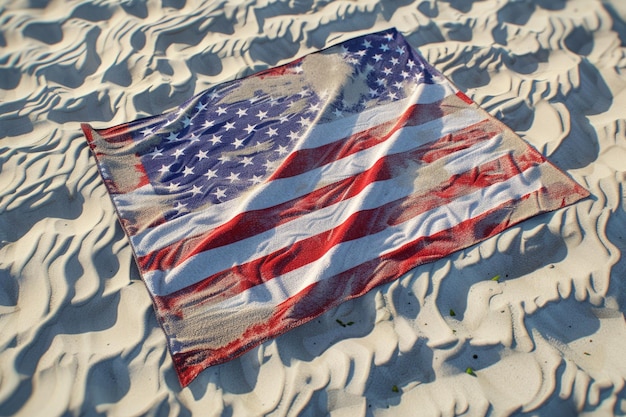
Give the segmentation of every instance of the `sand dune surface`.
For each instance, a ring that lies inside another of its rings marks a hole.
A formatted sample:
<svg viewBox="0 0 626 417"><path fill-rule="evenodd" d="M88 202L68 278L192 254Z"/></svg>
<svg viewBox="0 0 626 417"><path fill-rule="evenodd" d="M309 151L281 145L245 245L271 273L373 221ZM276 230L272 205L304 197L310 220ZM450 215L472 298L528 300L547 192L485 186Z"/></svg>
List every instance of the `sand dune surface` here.
<svg viewBox="0 0 626 417"><path fill-rule="evenodd" d="M323 0L105 1L15 0L0 5L0 416L177 416L194 415L217 416L404 416L519 416L626 415L626 262L621 255L626 246L626 4L620 0L392 0L327 1ZM211 86L287 62L349 38L395 26L421 54L483 108L502 121L592 193L591 197L564 209L532 218L482 243L421 267L229 362L204 371L187 389L180 387L148 294L80 127L82 121L105 127L164 112Z"/></svg>

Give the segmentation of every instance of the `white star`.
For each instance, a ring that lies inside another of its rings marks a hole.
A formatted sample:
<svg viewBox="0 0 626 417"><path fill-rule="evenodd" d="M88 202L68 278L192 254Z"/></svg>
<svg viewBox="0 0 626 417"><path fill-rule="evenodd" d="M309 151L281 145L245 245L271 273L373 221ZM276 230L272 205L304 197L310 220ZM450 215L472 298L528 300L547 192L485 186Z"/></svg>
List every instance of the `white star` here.
<svg viewBox="0 0 626 417"><path fill-rule="evenodd" d="M400 46L399 46L396 48L396 52L400 54L401 55L403 55L405 52L404 48Z"/></svg>
<svg viewBox="0 0 626 417"><path fill-rule="evenodd" d="M217 143L221 143L221 139L222 137L223 136L219 135L220 136L213 134L212 138L208 140L213 144L211 145L216 145Z"/></svg>
<svg viewBox="0 0 626 417"><path fill-rule="evenodd" d="M409 77L409 73L405 71L402 71L401 74L402 78L405 79Z"/></svg>
<svg viewBox="0 0 626 417"><path fill-rule="evenodd" d="M278 161L273 161L267 160L263 165L266 169L267 172L272 171L276 168L277 168L280 162Z"/></svg>
<svg viewBox="0 0 626 417"><path fill-rule="evenodd" d="M190 136L190 143L199 142L200 140L195 133L194 131Z"/></svg>
<svg viewBox="0 0 626 417"><path fill-rule="evenodd" d="M393 39L393 35L392 33L388 33L383 36L389 41L392 41Z"/></svg>
<svg viewBox="0 0 626 417"><path fill-rule="evenodd" d="M260 120L262 120L266 118L267 116L267 111L262 111L260 109L256 116Z"/></svg>
<svg viewBox="0 0 626 417"><path fill-rule="evenodd" d="M269 103L271 107L276 106L274 105L278 105L278 99L277 99L273 97L270 98L270 103Z"/></svg>
<svg viewBox="0 0 626 417"><path fill-rule="evenodd" d="M152 134L153 134L153 130L151 128L147 128L143 130L139 133L142 133L144 137L148 136Z"/></svg>
<svg viewBox="0 0 626 417"><path fill-rule="evenodd" d="M295 140L298 139L298 133L296 132L290 131L290 133L291 134L287 135L291 140Z"/></svg>
<svg viewBox="0 0 626 417"><path fill-rule="evenodd" d="M302 126L306 126L310 125L311 122L310 121L308 118L301 117L299 121L297 122Z"/></svg>
<svg viewBox="0 0 626 417"><path fill-rule="evenodd" d="M146 155L151 155L152 157L152 159L154 159L158 156L162 156L163 155L162 153L163 149L158 149L160 148L155 147L152 152L151 152Z"/></svg>
<svg viewBox="0 0 626 417"><path fill-rule="evenodd" d="M174 208L174 210L179 211L177 212L188 211L187 207L186 209L187 204L186 203L182 203L179 201Z"/></svg>
<svg viewBox="0 0 626 417"><path fill-rule="evenodd" d="M375 54L372 58L377 62L380 62L378 61L382 60L382 55L378 54Z"/></svg>
<svg viewBox="0 0 626 417"><path fill-rule="evenodd" d="M310 91L307 89L303 89L299 94L302 98L306 97L306 96L310 95Z"/></svg>
<svg viewBox="0 0 626 417"><path fill-rule="evenodd" d="M266 133L269 137L272 137L277 135L277 129L273 128L270 127Z"/></svg>
<svg viewBox="0 0 626 417"><path fill-rule="evenodd" d="M217 199L224 198L226 197L225 190L226 189L219 188L218 187L214 193L211 193L216 196Z"/></svg>
<svg viewBox="0 0 626 417"><path fill-rule="evenodd" d="M201 192L202 187L197 187L199 186L194 185L191 190L192 196L195 196L197 194L202 194L202 190Z"/></svg>
<svg viewBox="0 0 626 417"><path fill-rule="evenodd" d="M194 124L190 121L192 120L187 116L183 119L183 125L184 127L188 127L189 125Z"/></svg>
<svg viewBox="0 0 626 417"><path fill-rule="evenodd" d="M189 167L185 166L183 173L185 177L189 175L193 175L194 171L193 173L194 168L193 167Z"/></svg>
<svg viewBox="0 0 626 417"><path fill-rule="evenodd" d="M157 171L160 172L161 174L165 174L171 171L168 169L174 164L169 164L171 165L162 165L162 167Z"/></svg>
<svg viewBox="0 0 626 417"><path fill-rule="evenodd" d="M205 120L204 124L203 125L204 128L208 128L213 126L214 125L214 121Z"/></svg>
<svg viewBox="0 0 626 417"><path fill-rule="evenodd" d="M392 65L396 65L400 62L399 61L396 57L392 57L394 58L391 58L390 63L391 61Z"/></svg>
<svg viewBox="0 0 626 417"><path fill-rule="evenodd" d="M208 103L204 104L200 101L195 107L198 112L206 109Z"/></svg>
<svg viewBox="0 0 626 417"><path fill-rule="evenodd" d="M261 99L260 97L253 96L253 97L249 99L249 101L252 105L253 104Z"/></svg>
<svg viewBox="0 0 626 417"><path fill-rule="evenodd" d="M169 132L171 133L166 137L166 141L167 140L170 142L178 140L178 136L173 132Z"/></svg>
<svg viewBox="0 0 626 417"><path fill-rule="evenodd" d="M203 159L208 159L207 153L209 152L207 151L199 150L199 151L195 156L201 161Z"/></svg>
<svg viewBox="0 0 626 417"><path fill-rule="evenodd" d="M279 146L277 150L275 151L279 153L280 157L281 156L288 153L288 151L287 147L280 145Z"/></svg>
<svg viewBox="0 0 626 417"><path fill-rule="evenodd" d="M294 72L297 74L299 74L303 72L302 66L300 65L299 65L294 68Z"/></svg>
<svg viewBox="0 0 626 417"><path fill-rule="evenodd" d="M370 41L366 39L363 43L363 47L367 48L369 49L372 45Z"/></svg>
<svg viewBox="0 0 626 417"><path fill-rule="evenodd" d="M320 103L315 103L317 104L312 105L309 109L310 112L316 112L320 110Z"/></svg>
<svg viewBox="0 0 626 417"><path fill-rule="evenodd" d="M387 44L383 44L378 48L381 49L383 51L388 51L390 49L388 45Z"/></svg>
<svg viewBox="0 0 626 417"><path fill-rule="evenodd" d="M396 93L390 92L388 94L389 99L393 100L397 99L397 97Z"/></svg>
<svg viewBox="0 0 626 417"><path fill-rule="evenodd" d="M262 182L262 176L253 175L253 178L252 176L251 180L253 184L258 184Z"/></svg>
<svg viewBox="0 0 626 417"><path fill-rule="evenodd" d="M256 125L252 125L248 124L246 128L243 129L249 134L255 131Z"/></svg>
<svg viewBox="0 0 626 417"><path fill-rule="evenodd" d="M394 85L395 88L400 89L402 88L402 83L398 81L399 82L395 82Z"/></svg>
<svg viewBox="0 0 626 417"><path fill-rule="evenodd" d="M411 69L414 69L412 68L416 65L414 61L410 60L407 62L407 66Z"/></svg>
<svg viewBox="0 0 626 417"><path fill-rule="evenodd" d="M176 149L172 155L173 156L177 159L179 158L177 157L184 155L184 151L181 149Z"/></svg>
<svg viewBox="0 0 626 417"><path fill-rule="evenodd" d="M378 94L377 90L373 89L370 88L369 91L369 95L372 97L378 96Z"/></svg>
<svg viewBox="0 0 626 417"><path fill-rule="evenodd" d="M385 79L381 78L378 78L376 81L376 83L380 86L384 86L386 83Z"/></svg>
<svg viewBox="0 0 626 417"><path fill-rule="evenodd" d="M216 158L223 164L227 162L230 161L230 157L226 155L222 154L219 158Z"/></svg>
<svg viewBox="0 0 626 417"><path fill-rule="evenodd" d="M173 192L178 191L178 190L180 187L180 183L176 183L170 182L168 186L167 187L169 192Z"/></svg>
<svg viewBox="0 0 626 417"><path fill-rule="evenodd" d="M217 170L213 170L209 169L205 174L202 174L207 177L207 180L209 180L212 178L216 178L217 176Z"/></svg>
<svg viewBox="0 0 626 417"><path fill-rule="evenodd" d="M245 167L253 164L252 159L254 158L250 157L246 157L248 156L244 157L243 157L240 163L241 164L245 165L243 166Z"/></svg>
<svg viewBox="0 0 626 417"><path fill-rule="evenodd" d="M214 91L210 94L210 98L213 99L215 99L219 97L219 94L215 91Z"/></svg>
<svg viewBox="0 0 626 417"><path fill-rule="evenodd" d="M228 131L235 128L235 123L233 122L228 122L224 125L224 129L227 131Z"/></svg>
<svg viewBox="0 0 626 417"><path fill-rule="evenodd" d="M220 106L220 108L219 106L217 110L216 108L216 113L219 115L225 114L227 111L226 109Z"/></svg>
<svg viewBox="0 0 626 417"><path fill-rule="evenodd" d="M247 109L244 109L240 108L236 113L239 117L240 118L246 115L247 115Z"/></svg>
<svg viewBox="0 0 626 417"><path fill-rule="evenodd" d="M366 50L360 50L356 52L357 55L361 57L365 56L367 52Z"/></svg>
<svg viewBox="0 0 626 417"><path fill-rule="evenodd" d="M285 122L288 122L289 120L290 119L286 116L281 116L279 120L281 124Z"/></svg>
<svg viewBox="0 0 626 417"><path fill-rule="evenodd" d="M383 71L385 74L385 75L389 76L393 71L392 70L388 68L384 68Z"/></svg>
<svg viewBox="0 0 626 417"><path fill-rule="evenodd" d="M238 182L240 173L235 173L231 172L230 175L225 179L229 179L231 183L237 180Z"/></svg>
<svg viewBox="0 0 626 417"><path fill-rule="evenodd" d="M335 109L333 113L337 118L341 117L343 114L343 112L341 110L337 109Z"/></svg>
<svg viewBox="0 0 626 417"><path fill-rule="evenodd" d="M232 144L235 148L236 149L237 149L244 146L243 145L244 139L235 139Z"/></svg>

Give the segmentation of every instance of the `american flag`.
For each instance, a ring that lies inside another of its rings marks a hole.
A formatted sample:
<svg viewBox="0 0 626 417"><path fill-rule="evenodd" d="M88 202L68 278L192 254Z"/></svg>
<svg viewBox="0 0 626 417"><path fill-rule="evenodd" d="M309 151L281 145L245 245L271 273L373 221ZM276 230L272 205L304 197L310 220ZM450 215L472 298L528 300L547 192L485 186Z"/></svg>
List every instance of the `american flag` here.
<svg viewBox="0 0 626 417"><path fill-rule="evenodd" d="M437 259L481 241L531 216L568 205L589 194L510 130L481 109L421 57L396 30L361 36L270 70L210 88L170 112L104 130L82 125L152 298L182 386L189 384L204 368L235 358L261 343L310 320L342 302L361 295L380 284L394 280L416 266Z"/></svg>

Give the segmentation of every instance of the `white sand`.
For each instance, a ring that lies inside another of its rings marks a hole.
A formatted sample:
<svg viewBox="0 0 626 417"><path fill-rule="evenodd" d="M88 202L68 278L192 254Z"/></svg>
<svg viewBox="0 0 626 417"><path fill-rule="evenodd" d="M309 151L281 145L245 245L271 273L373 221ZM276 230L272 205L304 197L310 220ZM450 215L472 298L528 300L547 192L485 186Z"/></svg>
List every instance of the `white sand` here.
<svg viewBox="0 0 626 417"><path fill-rule="evenodd" d="M0 5L0 415L38 416L73 415L191 415L419 416L486 415L626 415L626 261L620 258L626 243L626 3L622 0L462 0L328 1L224 0L199 7L185 0L75 2L27 0ZM179 386L145 288L78 124L87 121L103 128L167 110L211 85L282 63L340 41L392 26L397 27L424 56L478 103L507 124L590 191L593 197L565 209L529 220L481 244L424 267L339 308L228 363L206 370L185 390ZM355 324L342 328L336 320Z"/></svg>

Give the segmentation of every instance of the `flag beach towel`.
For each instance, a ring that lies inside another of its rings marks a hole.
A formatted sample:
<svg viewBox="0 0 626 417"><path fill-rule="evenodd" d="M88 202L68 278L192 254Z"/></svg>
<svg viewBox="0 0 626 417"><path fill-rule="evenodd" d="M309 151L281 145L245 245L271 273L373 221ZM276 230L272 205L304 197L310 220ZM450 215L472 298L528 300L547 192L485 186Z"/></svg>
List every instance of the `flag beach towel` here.
<svg viewBox="0 0 626 417"><path fill-rule="evenodd" d="M203 368L235 358L265 341L306 322L346 300L360 296L376 286L394 280L416 266L436 260L481 241L529 217L568 205L589 194L510 130L481 109L424 60L394 29L353 39L270 70L211 88L168 113L105 129L82 126L127 236L163 329L182 386L189 384Z"/></svg>

